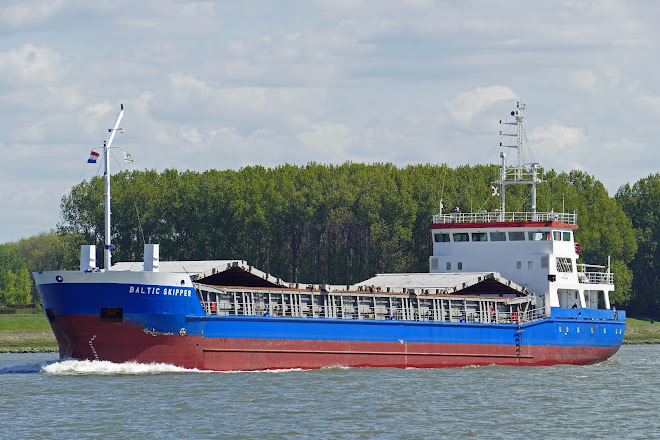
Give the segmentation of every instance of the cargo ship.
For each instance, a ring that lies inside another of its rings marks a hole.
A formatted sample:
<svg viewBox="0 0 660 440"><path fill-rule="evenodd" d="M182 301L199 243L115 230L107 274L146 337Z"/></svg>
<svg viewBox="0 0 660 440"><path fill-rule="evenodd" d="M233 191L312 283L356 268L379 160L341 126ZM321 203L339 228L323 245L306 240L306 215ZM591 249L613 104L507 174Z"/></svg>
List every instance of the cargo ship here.
<svg viewBox="0 0 660 440"><path fill-rule="evenodd" d="M158 244L144 244L144 261L112 263L109 150L123 115L123 105L104 147L106 190L104 269L97 268L95 245L82 245L80 270L38 272L34 274L46 314L58 342L60 357L118 362L167 363L187 368L224 371L278 369L313 369L336 366L359 367L433 368L491 364L525 366L597 363L614 355L621 345L625 330L625 312L611 307L609 295L615 286L610 266L579 264L580 252L574 234L578 227L576 213L536 211L536 185L543 183L538 164L523 164L524 104L519 103L507 123L518 143L507 147L518 151L518 165L507 166L507 155L502 152L499 178L491 189L500 199L494 212L443 212L442 203L429 228L433 247L428 273L378 274L355 285L337 285L288 283L241 260L161 261ZM506 188L512 184L531 185L531 209L527 212L506 211Z"/></svg>

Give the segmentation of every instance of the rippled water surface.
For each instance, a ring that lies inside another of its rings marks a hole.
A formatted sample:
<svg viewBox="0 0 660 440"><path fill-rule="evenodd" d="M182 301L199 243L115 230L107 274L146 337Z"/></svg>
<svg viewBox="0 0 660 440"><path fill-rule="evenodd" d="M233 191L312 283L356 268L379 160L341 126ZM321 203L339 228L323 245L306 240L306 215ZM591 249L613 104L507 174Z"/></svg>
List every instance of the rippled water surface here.
<svg viewBox="0 0 660 440"><path fill-rule="evenodd" d="M494 366L427 370L333 368L311 371L240 372L230 373L199 372L163 365L114 364L106 362L58 361L55 354L0 354L0 438L167 438L278 439L301 438L362 439L491 438L660 438L660 346L625 346L610 360L593 366L515 367Z"/></svg>

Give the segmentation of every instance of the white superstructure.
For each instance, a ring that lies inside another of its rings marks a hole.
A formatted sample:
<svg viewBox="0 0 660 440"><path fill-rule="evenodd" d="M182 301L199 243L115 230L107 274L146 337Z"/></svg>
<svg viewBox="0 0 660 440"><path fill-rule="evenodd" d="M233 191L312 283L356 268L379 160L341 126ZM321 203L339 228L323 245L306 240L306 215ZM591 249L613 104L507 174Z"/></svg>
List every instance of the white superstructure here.
<svg viewBox="0 0 660 440"><path fill-rule="evenodd" d="M522 154L524 131L524 104L518 103L518 110L511 112L517 122L503 122L517 127L517 145L504 146L518 149L518 165L507 167L505 154L501 153L502 163L498 184L501 197L500 209L490 212L465 213L455 212L435 215L431 228L433 243L433 254L430 258L430 273L440 273L494 271L522 286L530 293L535 293L548 307L604 309L610 309L609 292L614 291L613 276L609 267L579 264L579 245L575 242L574 231L578 229L575 213L536 212L536 185L543 182L539 175L538 164L522 164ZM531 197L532 205L530 212L507 212L505 202L506 186L512 184L523 184L532 185Z"/></svg>

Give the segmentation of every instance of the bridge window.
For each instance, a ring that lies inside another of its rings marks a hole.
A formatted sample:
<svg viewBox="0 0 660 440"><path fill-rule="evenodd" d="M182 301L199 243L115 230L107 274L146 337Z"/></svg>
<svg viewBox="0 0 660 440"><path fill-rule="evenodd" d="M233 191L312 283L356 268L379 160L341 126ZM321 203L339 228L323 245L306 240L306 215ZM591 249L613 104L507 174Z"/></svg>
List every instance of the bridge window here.
<svg viewBox="0 0 660 440"><path fill-rule="evenodd" d="M446 270L451 270L451 262L447 262L446 265Z"/></svg>
<svg viewBox="0 0 660 440"><path fill-rule="evenodd" d="M453 241L456 242L465 242L469 241L469 234L467 233L454 233L453 236Z"/></svg>
<svg viewBox="0 0 660 440"><path fill-rule="evenodd" d="M517 261L516 263L516 267L517 269L521 269L522 267L522 263L521 261Z"/></svg>
<svg viewBox="0 0 660 440"><path fill-rule="evenodd" d="M528 235L530 241L545 241L550 240L550 233L548 232L544 232L538 231L536 232L529 232Z"/></svg>
<svg viewBox="0 0 660 440"><path fill-rule="evenodd" d="M445 233L435 233L434 236L434 241L437 242L450 242L450 238L449 234Z"/></svg>
<svg viewBox="0 0 660 440"><path fill-rule="evenodd" d="M557 257L556 259L557 269L558 272L568 273L569 272L573 272L572 261L570 258L561 257Z"/></svg>
<svg viewBox="0 0 660 440"><path fill-rule="evenodd" d="M490 235L490 240L493 241L506 241L506 234L503 232L491 232Z"/></svg>
<svg viewBox="0 0 660 440"><path fill-rule="evenodd" d="M462 270L463 268L463 264L462 262L458 262L457 264L457 268L458 270Z"/></svg>
<svg viewBox="0 0 660 440"><path fill-rule="evenodd" d="M531 270L533 269L533 261L529 260L528 263L528 269Z"/></svg>
<svg viewBox="0 0 660 440"><path fill-rule="evenodd" d="M488 239L487 234L485 233L472 233L472 241L487 241Z"/></svg>
<svg viewBox="0 0 660 440"><path fill-rule="evenodd" d="M571 241L571 232L563 232L563 241Z"/></svg>
<svg viewBox="0 0 660 440"><path fill-rule="evenodd" d="M561 236L561 231L553 231L553 240L556 241L561 241L562 237Z"/></svg>
<svg viewBox="0 0 660 440"><path fill-rule="evenodd" d="M524 232L518 231L516 232L510 232L508 233L510 242L511 241L525 241L525 236Z"/></svg>

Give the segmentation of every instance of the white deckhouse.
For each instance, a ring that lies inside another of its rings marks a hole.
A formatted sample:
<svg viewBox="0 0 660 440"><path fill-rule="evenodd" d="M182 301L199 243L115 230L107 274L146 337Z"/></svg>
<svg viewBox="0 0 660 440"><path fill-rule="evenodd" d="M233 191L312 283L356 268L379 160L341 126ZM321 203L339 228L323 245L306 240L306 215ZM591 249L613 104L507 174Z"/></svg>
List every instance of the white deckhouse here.
<svg viewBox="0 0 660 440"><path fill-rule="evenodd" d="M578 263L579 247L574 238L574 231L578 229L576 213L536 212L536 185L543 182L538 175L538 164L523 164L522 154L525 123L523 112L525 105L518 102L517 110L510 112L516 122L499 122L516 127L516 133L507 135L517 137L517 145L503 146L516 149L518 154L518 166L506 167L506 154L501 153L502 163L499 180L495 182L500 188L494 187L494 194L499 189L501 205L499 210L468 213L454 212L447 214L442 213L442 202L440 213L434 216L431 228L433 244L433 254L430 258L430 273L441 273L497 271L504 277L527 289L530 294L536 294L540 306L569 308L610 309L609 292L614 291L613 276L609 266L597 266ZM531 184L531 212L507 212L505 202L506 186L512 184Z"/></svg>

